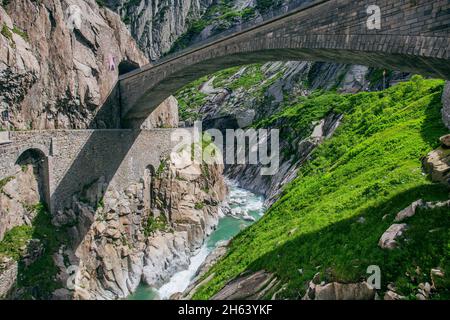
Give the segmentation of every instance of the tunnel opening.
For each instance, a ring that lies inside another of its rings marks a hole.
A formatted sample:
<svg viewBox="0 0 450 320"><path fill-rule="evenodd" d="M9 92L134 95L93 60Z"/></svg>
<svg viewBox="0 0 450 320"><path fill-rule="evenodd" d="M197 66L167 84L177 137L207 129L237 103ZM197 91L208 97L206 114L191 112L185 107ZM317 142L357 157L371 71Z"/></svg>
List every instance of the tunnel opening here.
<svg viewBox="0 0 450 320"><path fill-rule="evenodd" d="M119 72L119 76L123 75L139 68L139 64L136 63L132 61L126 60L125 60L121 62L120 63L118 67Z"/></svg>
<svg viewBox="0 0 450 320"><path fill-rule="evenodd" d="M34 175L37 181L38 185L38 189L40 201L43 204L49 209L50 203L49 174L48 158L41 150L33 148L25 151L19 156L15 164L21 166L22 170L26 170L28 166L32 166Z"/></svg>

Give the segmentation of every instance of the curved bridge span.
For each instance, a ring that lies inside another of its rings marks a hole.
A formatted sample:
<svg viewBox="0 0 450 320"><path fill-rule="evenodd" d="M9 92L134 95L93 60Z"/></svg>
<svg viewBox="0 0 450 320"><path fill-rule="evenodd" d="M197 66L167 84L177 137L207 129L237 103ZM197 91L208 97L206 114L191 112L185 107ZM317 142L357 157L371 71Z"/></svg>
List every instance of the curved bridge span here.
<svg viewBox="0 0 450 320"><path fill-rule="evenodd" d="M318 0L308 3L286 14L245 30L184 52L155 64L146 66L122 76L120 80L121 114L123 125L127 127L136 127L164 100L183 86L205 75L233 66L279 60L299 60L326 61L364 65L406 71L450 80L450 2L445 0Z"/></svg>

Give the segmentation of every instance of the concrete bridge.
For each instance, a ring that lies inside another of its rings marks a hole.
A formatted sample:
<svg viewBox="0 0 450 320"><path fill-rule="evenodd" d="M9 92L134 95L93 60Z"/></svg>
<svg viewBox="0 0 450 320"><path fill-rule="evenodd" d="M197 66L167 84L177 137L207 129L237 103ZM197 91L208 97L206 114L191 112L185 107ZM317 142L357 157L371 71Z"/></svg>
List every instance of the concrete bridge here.
<svg viewBox="0 0 450 320"><path fill-rule="evenodd" d="M323 0L310 1L305 0L305 5L285 15L265 22L259 25L179 54L154 65L149 65L121 77L120 82L121 108L122 124L127 127L136 127L166 98L188 83L201 77L222 69L238 65L284 60L305 60L326 61L364 65L406 71L450 80L450 2L446 0Z"/></svg>
<svg viewBox="0 0 450 320"><path fill-rule="evenodd" d="M0 180L15 175L20 168L19 158L27 152L31 151L38 159L43 170L41 179L44 197L52 212L66 207L70 207L72 196L102 177L111 186L120 186L124 188L132 182L138 182L144 175L144 170L150 166L157 169L163 157L168 156L173 146L170 137L173 129L156 129L152 130L67 130L32 131L3 132L0 141Z"/></svg>

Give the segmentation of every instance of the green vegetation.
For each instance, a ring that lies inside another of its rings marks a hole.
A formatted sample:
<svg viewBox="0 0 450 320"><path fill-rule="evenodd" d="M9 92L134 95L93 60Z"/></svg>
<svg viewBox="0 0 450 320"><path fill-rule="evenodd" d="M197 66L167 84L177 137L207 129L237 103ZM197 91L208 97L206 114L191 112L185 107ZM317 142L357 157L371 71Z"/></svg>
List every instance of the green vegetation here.
<svg viewBox="0 0 450 320"><path fill-rule="evenodd" d="M159 165L157 170L156 172L156 176L159 177L163 174L168 167L168 159L163 159L162 161L161 159L160 165Z"/></svg>
<svg viewBox="0 0 450 320"><path fill-rule="evenodd" d="M207 76L200 79L179 90L176 94L179 105L179 113L180 119L185 120L191 119L196 121L200 116L198 110L206 103L206 99L207 95L200 92L199 89L200 85L208 80Z"/></svg>
<svg viewBox="0 0 450 320"><path fill-rule="evenodd" d="M25 40L28 41L28 35L27 33L16 26L14 26L12 30L12 32L13 32L21 37Z"/></svg>
<svg viewBox="0 0 450 320"><path fill-rule="evenodd" d="M28 41L28 35L27 33L16 26L13 27L13 29L11 29L5 24L3 24L2 28L0 32L0 33L10 41L12 42L12 45L14 48L15 44L13 37L13 33L17 34L25 40Z"/></svg>
<svg viewBox="0 0 450 320"><path fill-rule="evenodd" d="M230 28L236 23L246 21L254 17L256 12L251 8L247 8L241 11L238 11L233 8L233 4L225 0L221 0L209 7L203 16L199 19L193 20L188 23L187 31L176 40L168 54L181 50L189 46L193 41L207 26L211 25L215 26L214 31L215 33L219 33Z"/></svg>
<svg viewBox="0 0 450 320"><path fill-rule="evenodd" d="M9 182L15 178L12 176L11 176L0 180L0 191L1 193L5 185Z"/></svg>
<svg viewBox="0 0 450 320"><path fill-rule="evenodd" d="M421 211L407 221L409 227L397 250L383 250L377 245L381 235L391 225L396 214L417 199L432 201L448 199L449 189L442 185L434 184L422 174L421 159L431 150L439 145L438 138L447 132L441 121L440 109L443 81L414 77L411 81L403 83L382 92L366 92L353 95L340 95L333 93L317 94L308 99L303 99L260 125L282 124L297 130L308 127L308 120L302 117L320 118L328 112L344 114L343 122L334 136L316 149L311 160L301 168L297 178L285 188L281 197L268 211L262 219L239 234L232 242L228 254L203 277L214 273L212 280L198 290L194 298L207 299L223 287L225 283L245 271L267 270L276 274L281 283L276 291L285 283L285 287L276 298L298 298L303 296L308 283L318 271L324 281L356 282L367 277L366 270L369 265L379 265L381 269L383 290L391 282L395 283L400 293L413 299L418 283L426 281L430 282L430 269L440 267L450 275L450 213L447 208ZM450 298L449 291L442 290L432 298Z"/></svg>
<svg viewBox="0 0 450 320"><path fill-rule="evenodd" d="M202 210L204 207L205 206L203 202L199 202L195 204L195 209L198 210Z"/></svg>
<svg viewBox="0 0 450 320"><path fill-rule="evenodd" d="M106 5L105 0L96 0L96 3L101 7L105 7Z"/></svg>
<svg viewBox="0 0 450 320"><path fill-rule="evenodd" d="M36 211L36 216L32 222L32 226L22 226L16 227L7 232L4 238L0 243L0 255L7 256L19 261L19 267L17 289L19 290L21 298L28 299L34 298L41 299L46 299L50 298L53 291L61 287L56 278L58 270L53 261L53 254L58 250L61 245L67 244L66 229L58 229L51 224L51 216L48 212L43 204L38 204L29 209ZM37 239L42 246L42 254L37 257L36 261L27 266L22 259L27 252L27 247L31 239Z"/></svg>
<svg viewBox="0 0 450 320"><path fill-rule="evenodd" d="M13 41L12 37L12 33L10 29L6 26L6 25L5 23L2 27L1 31L0 33L9 40L12 41Z"/></svg>
<svg viewBox="0 0 450 320"><path fill-rule="evenodd" d="M154 216L149 216L145 225L144 229L144 233L146 237L148 237L152 235L157 231L165 231L168 227L168 223L166 218L163 214L156 218L152 217Z"/></svg>
<svg viewBox="0 0 450 320"><path fill-rule="evenodd" d="M239 91L243 91L255 97L255 105L264 105L265 93L270 86L282 76L282 72L268 77L263 73L261 64L256 64L243 67L241 66L234 67L220 71L212 75L201 78L194 82L184 87L175 94L179 103L179 113L182 120L188 120L192 121L201 119L201 115L199 111L208 101L208 95L199 91L200 86L209 80L214 77L212 84L214 88L224 88L234 92Z"/></svg>
<svg viewBox="0 0 450 320"><path fill-rule="evenodd" d="M67 244L67 234L65 229L59 229L53 226L51 222L51 216L43 204L39 204L35 206L37 214L32 224L33 231L32 236L33 239L38 239L43 246L43 253L38 259L29 266L25 266L23 262L19 262L19 270L18 287L23 293L23 298L31 298L31 297L43 299L50 298L53 291L61 287L56 278L58 270L53 260L53 254L56 253L61 245Z"/></svg>
<svg viewBox="0 0 450 320"><path fill-rule="evenodd" d="M24 225L22 226L14 227L6 233L3 239L0 243L0 256L6 256L12 258L17 261L21 258L25 250L27 244L30 239L31 241L33 231L32 227Z"/></svg>

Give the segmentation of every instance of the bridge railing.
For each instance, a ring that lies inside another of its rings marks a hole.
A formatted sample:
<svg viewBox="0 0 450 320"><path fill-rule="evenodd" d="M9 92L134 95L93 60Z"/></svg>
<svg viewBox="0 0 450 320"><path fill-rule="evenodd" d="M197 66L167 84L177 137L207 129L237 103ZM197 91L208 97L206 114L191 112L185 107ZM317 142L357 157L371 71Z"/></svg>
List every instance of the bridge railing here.
<svg viewBox="0 0 450 320"><path fill-rule="evenodd" d="M283 5L276 9L247 21L241 24L236 25L226 30L221 32L202 40L198 41L187 47L183 49L170 54L164 56L160 59L154 62L153 66L163 63L176 57L221 39L257 26L265 22L282 16L292 11L306 7L307 7L318 0L292 0L288 3Z"/></svg>
<svg viewBox="0 0 450 320"><path fill-rule="evenodd" d="M200 41L196 42L188 47L173 53L167 55L147 66L144 66L121 76L120 79L125 79L155 66L159 65L197 49L208 45L235 34L249 30L267 22L278 19L287 14L303 10L316 5L326 2L331 0L291 0L291 1L268 13L256 17L241 24L232 27L224 31Z"/></svg>

